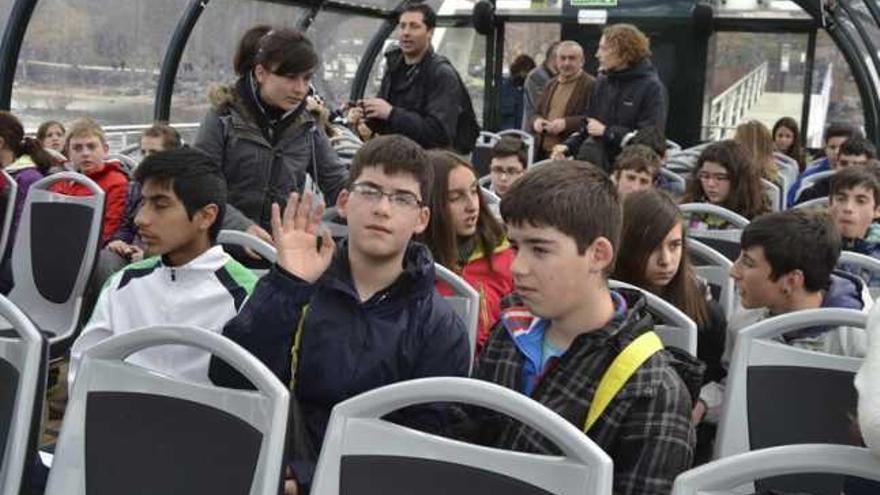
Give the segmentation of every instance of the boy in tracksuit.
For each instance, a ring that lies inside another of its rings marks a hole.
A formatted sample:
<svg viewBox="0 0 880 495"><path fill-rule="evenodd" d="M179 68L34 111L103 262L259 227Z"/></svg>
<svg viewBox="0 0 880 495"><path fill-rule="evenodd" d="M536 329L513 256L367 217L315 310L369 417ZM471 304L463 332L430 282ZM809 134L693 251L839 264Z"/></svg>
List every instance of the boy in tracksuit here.
<svg viewBox="0 0 880 495"><path fill-rule="evenodd" d="M644 297L637 291L608 289L607 275L612 267L623 221L614 183L591 163L559 161L529 172L513 186L502 202L501 210L516 257L511 266L517 293L524 305L506 310L493 331L475 368L473 376L519 391L551 409L582 430L611 456L614 463L614 493L618 495L669 494L675 476L691 467L695 438L691 417L692 397L696 397L702 372L701 365L681 351L663 348L652 328ZM471 412L471 426L480 432L470 438L493 447L550 455L559 454L555 446L536 432L504 416L480 417ZM634 341L654 342L642 365L629 370L631 374L618 391L600 390L599 384L617 356ZM606 408L598 407L600 395L611 399Z"/></svg>
<svg viewBox="0 0 880 495"><path fill-rule="evenodd" d="M135 220L144 243L147 259L127 266L112 276L102 290L92 316L72 346L69 384L73 384L81 355L85 350L110 337L148 326L172 324L194 326L218 333L240 309L256 282L256 277L227 254L215 242L221 224L226 202L226 185L218 167L206 154L193 149L178 149L156 153L146 158L137 169L136 178L142 185L142 205ZM127 361L179 378L208 384L209 352L185 346L164 346L135 353Z"/></svg>
<svg viewBox="0 0 880 495"><path fill-rule="evenodd" d="M301 408L308 440L319 450L333 405L367 391L399 381L431 376L467 376L471 351L464 326L447 302L435 291L434 264L428 249L410 238L426 229L430 213L428 205L434 174L420 145L403 136L391 135L371 139L358 151L351 166L348 186L339 194L336 204L340 215L348 221L348 240L336 247L328 232L319 233L322 210L310 193L290 196L282 218L279 205L273 205L272 230L278 253L277 264L259 282L249 303L222 333L247 349L290 385ZM286 481L285 493L303 492L310 486L314 465L295 456L291 478ZM234 386L246 386L229 368L218 361L210 374L213 380ZM404 423L439 427L439 419L416 413L396 418Z"/></svg>

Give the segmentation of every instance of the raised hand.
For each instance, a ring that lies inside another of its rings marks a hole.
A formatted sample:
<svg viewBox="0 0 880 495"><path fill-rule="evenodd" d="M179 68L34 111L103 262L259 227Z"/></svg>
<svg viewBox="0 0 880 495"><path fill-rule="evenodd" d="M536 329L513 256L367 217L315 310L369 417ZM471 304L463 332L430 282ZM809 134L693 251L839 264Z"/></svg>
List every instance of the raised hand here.
<svg viewBox="0 0 880 495"><path fill-rule="evenodd" d="M285 270L307 282L315 283L328 267L332 258L335 246L329 232L325 230L320 234L321 241L320 248L318 242L320 225L324 208L322 203L312 211L313 199L312 192L305 192L301 201L298 193L291 193L282 217L278 203L272 205L272 232L278 256L277 263Z"/></svg>

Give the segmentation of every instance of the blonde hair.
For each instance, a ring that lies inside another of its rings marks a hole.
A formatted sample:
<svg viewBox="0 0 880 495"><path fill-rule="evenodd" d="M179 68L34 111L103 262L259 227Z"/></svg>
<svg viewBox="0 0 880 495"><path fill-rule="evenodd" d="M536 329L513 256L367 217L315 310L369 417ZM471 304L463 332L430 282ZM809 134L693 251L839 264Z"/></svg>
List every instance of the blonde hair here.
<svg viewBox="0 0 880 495"><path fill-rule="evenodd" d="M770 131L765 125L758 121L754 120L750 120L737 126L734 137L735 141L744 147L751 158L753 163L759 168L760 175L764 178L775 182L778 178L779 172L773 153L774 151L774 143L772 135Z"/></svg>
<svg viewBox="0 0 880 495"><path fill-rule="evenodd" d="M102 144L106 145L106 137L102 128L97 122L90 118L79 118L71 124L66 137L65 144L65 149L66 151L69 147L70 140L74 138L95 137L99 138Z"/></svg>

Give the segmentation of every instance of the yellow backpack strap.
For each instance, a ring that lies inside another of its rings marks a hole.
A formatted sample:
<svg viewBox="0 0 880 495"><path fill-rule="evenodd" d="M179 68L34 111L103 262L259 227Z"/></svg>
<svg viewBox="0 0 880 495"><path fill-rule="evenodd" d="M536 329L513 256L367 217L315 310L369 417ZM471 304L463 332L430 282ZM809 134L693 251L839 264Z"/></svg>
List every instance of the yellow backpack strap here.
<svg viewBox="0 0 880 495"><path fill-rule="evenodd" d="M645 362L653 355L664 348L661 340L655 332L650 331L643 334L631 342L614 360L602 377L588 412L583 431L586 433L603 413L612 400L641 366Z"/></svg>
<svg viewBox="0 0 880 495"><path fill-rule="evenodd" d="M293 390L295 382L297 363L299 355L299 349L304 326L304 322L310 306L307 304L303 306L301 316L298 323L294 337L294 342L291 351L291 378L290 389Z"/></svg>

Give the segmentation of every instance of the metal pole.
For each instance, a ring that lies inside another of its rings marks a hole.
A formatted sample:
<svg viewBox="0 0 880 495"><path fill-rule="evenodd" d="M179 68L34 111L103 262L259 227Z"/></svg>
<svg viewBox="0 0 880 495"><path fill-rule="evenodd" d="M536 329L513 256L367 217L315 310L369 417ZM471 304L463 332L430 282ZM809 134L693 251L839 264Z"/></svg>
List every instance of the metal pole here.
<svg viewBox="0 0 880 495"><path fill-rule="evenodd" d="M815 54L817 39L817 30L814 29L809 35L806 55L803 94L802 114L800 126L800 142L806 144L809 121L809 116L811 111L813 78L813 74L815 62Z"/></svg>
<svg viewBox="0 0 880 495"><path fill-rule="evenodd" d="M11 107L11 95L19 54L25 33L38 0L17 0L13 6L3 34L2 42L0 42L0 109L8 111Z"/></svg>
<svg viewBox="0 0 880 495"><path fill-rule="evenodd" d="M160 73L154 106L154 121L168 121L170 117L170 108L172 100L174 84L182 55L189 38L200 16L210 0L191 0L184 13L180 19L167 49Z"/></svg>

